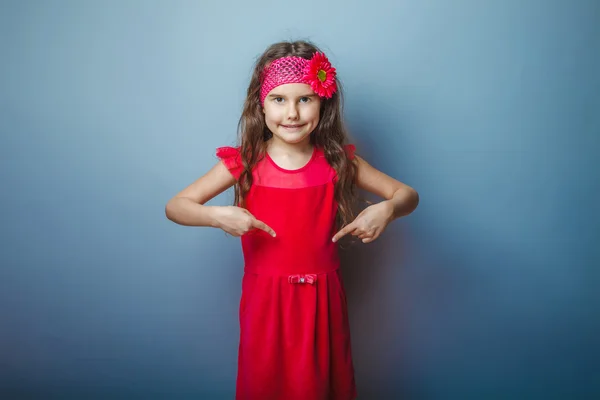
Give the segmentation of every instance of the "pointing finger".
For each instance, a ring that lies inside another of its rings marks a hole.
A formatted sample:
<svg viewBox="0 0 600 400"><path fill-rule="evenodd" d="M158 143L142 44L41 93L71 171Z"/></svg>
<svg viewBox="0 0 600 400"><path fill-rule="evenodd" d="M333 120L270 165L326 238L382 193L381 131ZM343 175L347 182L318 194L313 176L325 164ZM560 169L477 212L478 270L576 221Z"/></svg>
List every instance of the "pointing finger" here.
<svg viewBox="0 0 600 400"><path fill-rule="evenodd" d="M347 234L351 232L355 229L355 227L353 223L350 223L343 228L337 233L336 233L332 239L333 242L336 242L341 238Z"/></svg>
<svg viewBox="0 0 600 400"><path fill-rule="evenodd" d="M270 227L263 222L257 219L254 219L253 224L254 227L262 230L268 233L273 237L277 236L276 235L275 231Z"/></svg>

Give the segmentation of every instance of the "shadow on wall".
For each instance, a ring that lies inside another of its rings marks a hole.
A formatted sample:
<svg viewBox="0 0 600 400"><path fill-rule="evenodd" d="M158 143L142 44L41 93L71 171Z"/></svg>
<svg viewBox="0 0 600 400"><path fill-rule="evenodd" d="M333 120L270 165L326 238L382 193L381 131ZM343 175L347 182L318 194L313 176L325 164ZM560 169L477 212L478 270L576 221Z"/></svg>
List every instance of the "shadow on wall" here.
<svg viewBox="0 0 600 400"><path fill-rule="evenodd" d="M462 198L489 193L478 191L488 178L486 169L474 163L483 155L460 161L471 179L459 194L448 192L448 182L440 181L462 172L442 170L454 159L430 165L407 165L406 159L411 149L402 145L402 138L419 134L409 127L385 128L398 125L395 113L381 104L381 109L368 111L369 118L360 118L350 125L357 138L358 153L376 167L403 181L401 171L411 171L412 179L418 183L409 182L420 194L420 205L412 215L393 222L379 239L369 244L359 243L341 252L344 282L347 289L357 383L360 398L396 398L443 399L447 396L466 398L484 398L488 396L542 396L550 392L568 395L589 387L590 369L593 363L589 350L595 340L589 335L580 335L593 320L582 313L590 307L585 292L579 288L578 262L564 248L547 245L558 238L551 236L530 237L527 232L542 233L543 227L523 211L521 223L530 227L526 233L511 225L511 220L499 222L495 207L505 205L492 197L480 199L489 202L472 211ZM487 164L488 168L500 168L511 160L499 158L499 165ZM464 157L461 152L449 153L445 157ZM535 177L537 171L522 171ZM515 156L507 153L495 157Z"/></svg>
<svg viewBox="0 0 600 400"><path fill-rule="evenodd" d="M347 293L352 337L353 354L359 398L365 399L386 398L422 398L413 364L410 360L413 356L409 353L411 340L411 311L410 302L416 301L407 282L407 276L416 266L412 264L411 245L411 226L406 222L418 218L419 207L411 216L392 222L377 240L365 245L358 239L353 243L343 239L340 252L343 278ZM403 180L397 173L405 168L399 143L390 143L386 138L392 125L397 132L397 123L378 113L377 105L366 104L367 109L350 110L348 114L356 118L348 121L351 137L350 142L357 144L357 154L375 167L399 180ZM368 193L360 192L361 197L372 202L382 201ZM404 134L399 132L396 140Z"/></svg>

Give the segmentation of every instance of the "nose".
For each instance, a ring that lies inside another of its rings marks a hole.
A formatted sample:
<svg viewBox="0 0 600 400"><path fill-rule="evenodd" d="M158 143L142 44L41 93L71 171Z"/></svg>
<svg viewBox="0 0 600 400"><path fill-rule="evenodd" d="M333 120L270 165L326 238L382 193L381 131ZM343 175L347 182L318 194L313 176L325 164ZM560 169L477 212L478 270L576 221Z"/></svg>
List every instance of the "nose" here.
<svg viewBox="0 0 600 400"><path fill-rule="evenodd" d="M290 105L288 108L288 119L293 120L299 119L298 118L298 112L297 108L295 104L290 104Z"/></svg>

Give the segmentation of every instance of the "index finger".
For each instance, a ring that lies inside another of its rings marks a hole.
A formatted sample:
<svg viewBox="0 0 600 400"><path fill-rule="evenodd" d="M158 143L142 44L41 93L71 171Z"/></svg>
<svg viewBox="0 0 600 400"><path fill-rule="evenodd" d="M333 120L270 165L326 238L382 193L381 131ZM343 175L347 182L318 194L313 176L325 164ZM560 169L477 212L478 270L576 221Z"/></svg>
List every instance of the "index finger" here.
<svg viewBox="0 0 600 400"><path fill-rule="evenodd" d="M332 239L333 242L335 242L347 234L351 232L355 229L355 227L353 223L351 223L347 225L338 232L336 233Z"/></svg>
<svg viewBox="0 0 600 400"><path fill-rule="evenodd" d="M273 237L277 236L276 235L275 231L270 227L263 222L257 219L254 219L253 224L254 227L262 230L268 233Z"/></svg>

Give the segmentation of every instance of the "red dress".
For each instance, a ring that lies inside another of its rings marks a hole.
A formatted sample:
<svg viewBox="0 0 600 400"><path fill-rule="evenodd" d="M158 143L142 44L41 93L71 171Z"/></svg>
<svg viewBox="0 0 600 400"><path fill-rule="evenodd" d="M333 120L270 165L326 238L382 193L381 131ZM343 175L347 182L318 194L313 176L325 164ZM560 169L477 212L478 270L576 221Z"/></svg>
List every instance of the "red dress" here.
<svg viewBox="0 0 600 400"><path fill-rule="evenodd" d="M276 233L275 239L262 230L254 230L241 237L245 264L239 313L240 331L236 400L350 400L356 397L346 296L340 272L337 244L331 240L336 231L335 221L337 206L334 196L335 170L327 163L322 149L315 147L310 161L301 169L287 170L280 167L267 155L260 160L253 170L253 184L246 198L247 208L255 217L273 228ZM237 180L243 168L238 148L222 147L217 149L217 155ZM346 149L351 159L354 154L354 145L347 145Z"/></svg>

